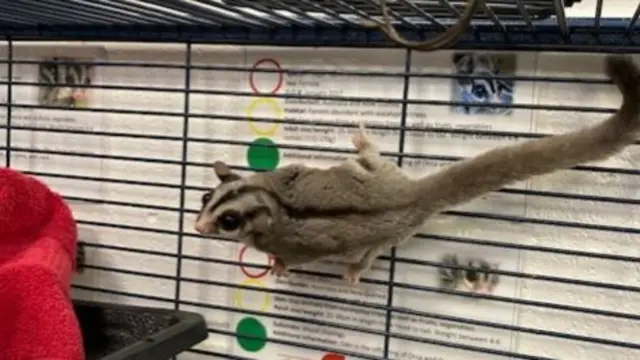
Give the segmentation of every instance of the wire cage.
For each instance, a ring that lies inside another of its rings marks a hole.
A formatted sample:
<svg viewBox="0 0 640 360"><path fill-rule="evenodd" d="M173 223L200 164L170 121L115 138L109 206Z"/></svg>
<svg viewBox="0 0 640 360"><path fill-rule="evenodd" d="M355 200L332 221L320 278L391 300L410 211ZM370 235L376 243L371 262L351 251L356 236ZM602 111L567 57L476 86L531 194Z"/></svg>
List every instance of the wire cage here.
<svg viewBox="0 0 640 360"><path fill-rule="evenodd" d="M356 289L343 285L334 262L294 270L291 278L277 280L266 275L272 258L232 242L199 237L192 229L202 193L215 184L211 162L223 159L245 174L299 161L326 167L353 154L347 139L361 117L383 146L383 153L416 176L498 145L574 129L601 120L615 111L621 100L601 71L603 52L637 53L639 4L624 3L626 17L603 17L607 9L602 0L592 1L589 15L569 16L567 12L587 1L537 0L487 0L455 43L437 51L421 52L401 47L376 27L385 22L380 2L373 0L164 0L20 1L18 5L0 0L0 32L3 36L1 77L4 114L0 119L0 149L6 165L40 178L64 195L78 219L85 263L73 286L76 299L102 299L196 311L207 317L209 338L177 358L182 359L354 360L553 359L632 359L640 357L640 249L640 153L636 144L619 156L601 163L584 165L500 190L434 219L412 242L381 257ZM393 25L406 40L430 40L454 26L468 2L444 0L394 0L385 5Z"/></svg>

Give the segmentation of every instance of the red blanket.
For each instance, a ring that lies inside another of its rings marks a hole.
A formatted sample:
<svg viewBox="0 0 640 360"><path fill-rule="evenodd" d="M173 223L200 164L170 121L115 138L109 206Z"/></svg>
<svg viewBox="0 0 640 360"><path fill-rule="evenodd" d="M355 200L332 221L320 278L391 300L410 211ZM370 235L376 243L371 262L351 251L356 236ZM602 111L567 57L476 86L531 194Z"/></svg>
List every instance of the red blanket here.
<svg viewBox="0 0 640 360"><path fill-rule="evenodd" d="M69 208L60 196L52 191L42 182L13 170L5 168L0 170L0 360L84 360L80 328L72 306L70 295L70 281L75 268L75 256L77 236L76 224Z"/></svg>

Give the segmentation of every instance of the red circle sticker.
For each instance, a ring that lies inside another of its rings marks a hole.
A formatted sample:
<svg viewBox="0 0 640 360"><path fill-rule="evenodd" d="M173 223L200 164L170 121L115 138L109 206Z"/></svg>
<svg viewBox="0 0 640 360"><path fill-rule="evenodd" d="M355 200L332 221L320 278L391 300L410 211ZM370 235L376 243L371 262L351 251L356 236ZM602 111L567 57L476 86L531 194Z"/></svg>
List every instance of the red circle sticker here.
<svg viewBox="0 0 640 360"><path fill-rule="evenodd" d="M247 277L255 279L260 278L266 276L270 269L268 268L263 270L259 270L260 272L255 273L251 273L248 269L243 266L245 265L240 264L240 269L243 273ZM240 250L238 258L239 262L243 262L244 255L249 246L245 245ZM274 257L268 253L268 266L272 266L274 262Z"/></svg>
<svg viewBox="0 0 640 360"><path fill-rule="evenodd" d="M282 69L279 63L273 59L269 58L264 58L259 60L255 63L250 71L249 76L249 83L250 87L254 94L262 94L266 93L275 94L279 91L282 86L283 82L283 76ZM274 67L278 70L277 74L278 78L274 87L270 91L266 92L259 91L255 83L255 71L259 66L265 64L269 64Z"/></svg>
<svg viewBox="0 0 640 360"><path fill-rule="evenodd" d="M321 360L346 360L345 356L338 354L332 353L328 353L324 355Z"/></svg>

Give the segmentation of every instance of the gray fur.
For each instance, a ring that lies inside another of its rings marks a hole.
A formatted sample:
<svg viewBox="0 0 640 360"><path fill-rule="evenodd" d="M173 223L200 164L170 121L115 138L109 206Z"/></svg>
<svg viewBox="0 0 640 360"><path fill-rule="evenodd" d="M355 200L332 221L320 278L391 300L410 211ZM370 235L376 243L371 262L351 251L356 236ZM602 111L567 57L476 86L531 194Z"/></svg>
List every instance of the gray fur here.
<svg viewBox="0 0 640 360"><path fill-rule="evenodd" d="M203 207L195 224L200 233L235 239L275 256L277 260L272 270L277 275L285 275L287 268L334 256L347 256L351 261L344 273L345 281L355 285L380 254L412 237L429 217L448 208L470 201L481 195L517 181L586 163L605 159L633 143L637 138L640 127L640 71L628 57L609 55L605 60L605 71L624 96L619 112L599 124L568 133L496 148L474 157L457 162L436 173L416 180L410 178L392 162L382 159L377 146L366 137L363 123L352 139L358 151L357 158L327 169L311 168L300 164L285 166L273 171L258 173L242 178L236 175L223 163L217 161L213 168L221 181ZM224 232L216 225L217 217L229 209L242 214L244 221L238 231ZM226 197L225 202L214 205Z"/></svg>

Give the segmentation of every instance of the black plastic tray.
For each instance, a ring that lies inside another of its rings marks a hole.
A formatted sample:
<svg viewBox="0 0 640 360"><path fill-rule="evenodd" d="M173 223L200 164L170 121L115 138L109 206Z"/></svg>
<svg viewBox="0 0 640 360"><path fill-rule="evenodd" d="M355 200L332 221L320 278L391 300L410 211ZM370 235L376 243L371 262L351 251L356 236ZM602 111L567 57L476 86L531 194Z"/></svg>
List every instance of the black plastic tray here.
<svg viewBox="0 0 640 360"><path fill-rule="evenodd" d="M86 360L167 360L199 343L208 337L208 333L205 320L202 316L196 313L138 306L125 305L81 300L73 300L74 306L82 331Z"/></svg>

